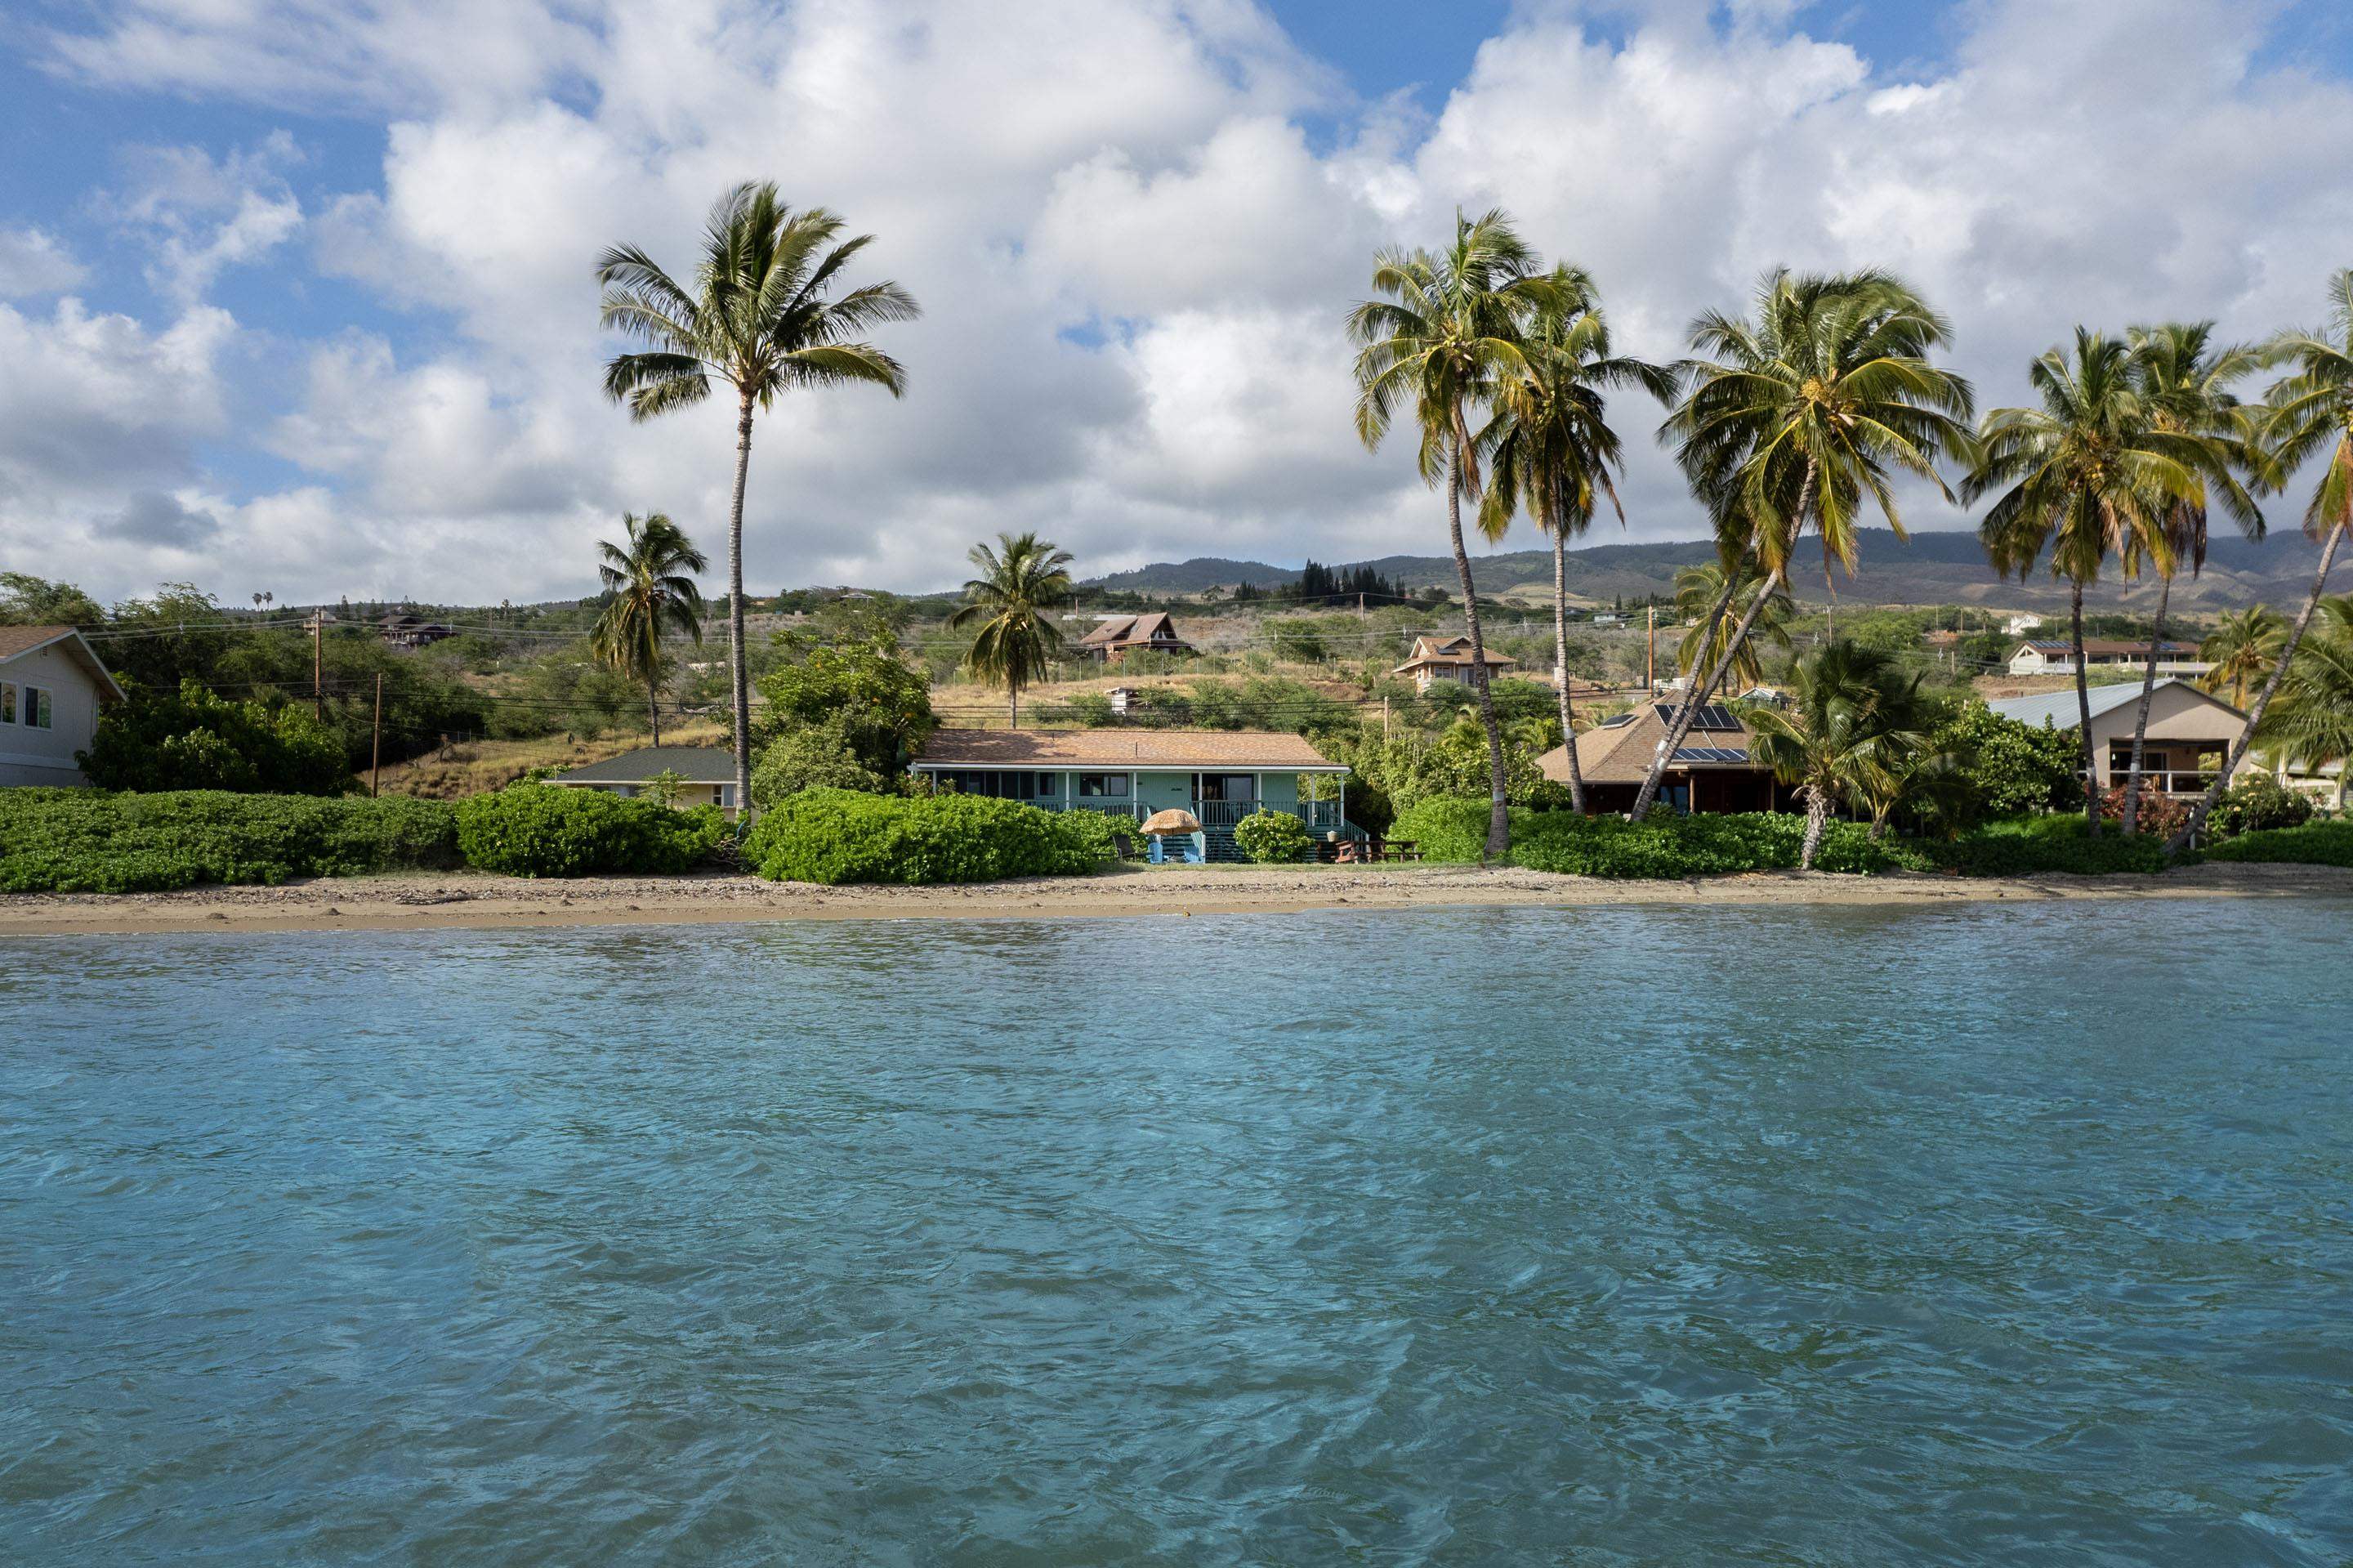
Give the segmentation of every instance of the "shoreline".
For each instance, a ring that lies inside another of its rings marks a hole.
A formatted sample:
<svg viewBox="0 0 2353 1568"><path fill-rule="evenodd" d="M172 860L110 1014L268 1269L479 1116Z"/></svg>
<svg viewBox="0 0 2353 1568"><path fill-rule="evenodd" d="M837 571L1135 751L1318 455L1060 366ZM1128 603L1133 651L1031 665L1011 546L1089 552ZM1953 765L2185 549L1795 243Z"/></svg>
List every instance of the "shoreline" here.
<svg viewBox="0 0 2353 1568"><path fill-rule="evenodd" d="M737 923L779 920L1095 918L1473 906L1763 906L1929 907L1978 903L2229 897L2353 897L2353 870L2305 865L2208 863L2153 876L1967 878L1915 874L1863 876L1776 872L1674 881L1617 881L1460 865L1123 867L1092 876L921 887L772 884L738 874L531 881L469 872L311 879L273 886L205 886L153 895L24 894L0 895L0 937L133 936L198 932L378 931Z"/></svg>

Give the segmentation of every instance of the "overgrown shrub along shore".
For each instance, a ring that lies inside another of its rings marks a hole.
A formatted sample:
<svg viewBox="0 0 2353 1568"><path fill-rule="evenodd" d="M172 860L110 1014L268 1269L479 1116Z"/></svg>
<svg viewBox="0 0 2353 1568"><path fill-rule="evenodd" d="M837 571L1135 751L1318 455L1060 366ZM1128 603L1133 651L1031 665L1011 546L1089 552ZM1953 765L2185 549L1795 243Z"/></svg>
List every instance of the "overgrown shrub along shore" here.
<svg viewBox="0 0 2353 1568"><path fill-rule="evenodd" d="M1012 801L965 796L898 797L837 789L808 789L788 797L756 823L744 842L744 861L769 880L834 885L861 883L916 885L987 882L1016 877L1088 874L1116 857L1120 834L1131 825L1092 811L1051 812Z"/></svg>

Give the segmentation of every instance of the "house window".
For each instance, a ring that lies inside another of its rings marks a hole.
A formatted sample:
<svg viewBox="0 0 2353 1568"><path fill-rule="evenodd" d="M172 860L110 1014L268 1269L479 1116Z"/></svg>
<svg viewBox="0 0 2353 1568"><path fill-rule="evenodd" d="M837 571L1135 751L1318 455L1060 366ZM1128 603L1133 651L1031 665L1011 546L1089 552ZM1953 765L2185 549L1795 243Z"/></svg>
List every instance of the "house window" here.
<svg viewBox="0 0 2353 1568"><path fill-rule="evenodd" d="M936 776L961 793L982 797L1026 800L1036 798L1039 779L1050 779L1051 776L1025 771L1018 772L968 769L944 769Z"/></svg>
<svg viewBox="0 0 2353 1568"><path fill-rule="evenodd" d="M1256 800L1255 775L1218 775L1210 774L1202 777L1202 799L1206 801L1249 803Z"/></svg>
<svg viewBox="0 0 2353 1568"><path fill-rule="evenodd" d="M1078 778L1078 795L1082 798L1126 798L1129 793L1129 777L1124 774L1080 774Z"/></svg>
<svg viewBox="0 0 2353 1568"><path fill-rule="evenodd" d="M22 688L21 706L24 725L44 730L53 728L51 690L27 685Z"/></svg>
<svg viewBox="0 0 2353 1568"><path fill-rule="evenodd" d="M16 723L17 705L17 686L13 683L0 683L0 724L13 724Z"/></svg>

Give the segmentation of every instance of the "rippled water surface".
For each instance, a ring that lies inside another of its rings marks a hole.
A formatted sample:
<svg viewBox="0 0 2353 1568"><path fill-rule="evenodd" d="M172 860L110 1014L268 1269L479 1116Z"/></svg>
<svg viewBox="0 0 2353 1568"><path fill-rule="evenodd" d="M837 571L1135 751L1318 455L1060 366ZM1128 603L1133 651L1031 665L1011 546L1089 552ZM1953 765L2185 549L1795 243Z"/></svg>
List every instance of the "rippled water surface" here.
<svg viewBox="0 0 2353 1568"><path fill-rule="evenodd" d="M2336 1564L2353 1554L2353 908L2338 903L2169 903L1922 911L1540 910L988 924L912 923L0 942L0 1559L12 1563L431 1564L1318 1563Z"/></svg>

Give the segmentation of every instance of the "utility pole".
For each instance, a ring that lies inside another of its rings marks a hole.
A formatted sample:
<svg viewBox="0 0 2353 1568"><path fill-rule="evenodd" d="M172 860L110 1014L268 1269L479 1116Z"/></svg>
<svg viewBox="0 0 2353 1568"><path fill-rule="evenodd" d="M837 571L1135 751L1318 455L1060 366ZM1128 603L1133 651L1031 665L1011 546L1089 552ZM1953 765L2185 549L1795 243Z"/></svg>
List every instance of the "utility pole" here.
<svg viewBox="0 0 2353 1568"><path fill-rule="evenodd" d="M313 634L314 652L314 716L323 724L322 639L325 613L322 608L315 611L311 620L310 628Z"/></svg>
<svg viewBox="0 0 2353 1568"><path fill-rule="evenodd" d="M1655 631L1656 611L1654 606L1647 611L1646 649L1646 692L1655 693Z"/></svg>
<svg viewBox="0 0 2353 1568"><path fill-rule="evenodd" d="M372 731L370 796L374 798L377 794L380 771L380 748L383 686L384 677L380 670L375 676L375 711Z"/></svg>

